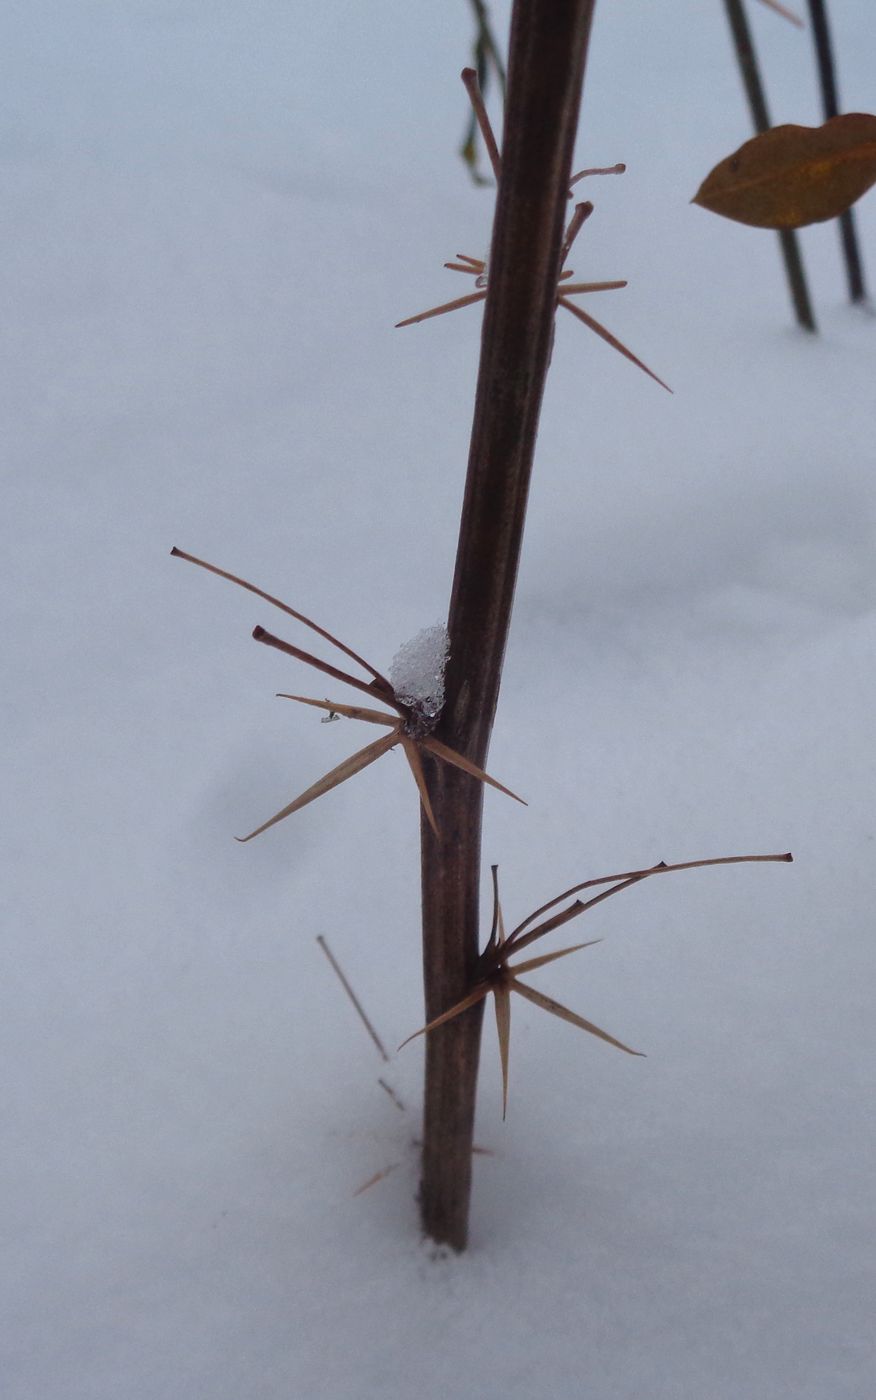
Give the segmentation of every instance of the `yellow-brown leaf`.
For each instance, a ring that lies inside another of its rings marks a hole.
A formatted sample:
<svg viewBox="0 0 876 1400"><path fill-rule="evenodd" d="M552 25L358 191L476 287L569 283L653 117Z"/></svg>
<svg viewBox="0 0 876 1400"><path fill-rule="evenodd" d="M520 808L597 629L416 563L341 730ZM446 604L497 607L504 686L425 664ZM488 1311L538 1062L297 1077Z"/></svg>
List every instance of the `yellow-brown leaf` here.
<svg viewBox="0 0 876 1400"><path fill-rule="evenodd" d="M779 229L791 229L834 218L846 210L876 182L876 115L852 113L832 118L822 126L813 128L796 125L780 125L750 140L712 170L692 201L717 214L752 226Z"/></svg>

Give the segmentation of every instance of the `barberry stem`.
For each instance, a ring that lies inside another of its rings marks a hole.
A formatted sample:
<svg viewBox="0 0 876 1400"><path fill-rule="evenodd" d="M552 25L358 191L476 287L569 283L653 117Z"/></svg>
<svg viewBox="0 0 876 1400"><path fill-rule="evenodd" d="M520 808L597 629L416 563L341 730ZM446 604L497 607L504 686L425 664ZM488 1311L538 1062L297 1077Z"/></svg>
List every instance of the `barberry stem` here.
<svg viewBox="0 0 876 1400"><path fill-rule="evenodd" d="M450 641L445 704L435 736L481 766L486 762L510 621L540 409L550 355L567 197L583 75L595 0L514 0L509 47L508 93L470 452L448 626ZM478 923L483 787L463 772L423 756L426 778L441 837L421 821L424 964L426 1020L432 1020L461 999L469 989L479 953ZM474 1117L482 1009L481 1004L427 1036L421 1212L424 1231L430 1238L462 1251L467 1241Z"/></svg>

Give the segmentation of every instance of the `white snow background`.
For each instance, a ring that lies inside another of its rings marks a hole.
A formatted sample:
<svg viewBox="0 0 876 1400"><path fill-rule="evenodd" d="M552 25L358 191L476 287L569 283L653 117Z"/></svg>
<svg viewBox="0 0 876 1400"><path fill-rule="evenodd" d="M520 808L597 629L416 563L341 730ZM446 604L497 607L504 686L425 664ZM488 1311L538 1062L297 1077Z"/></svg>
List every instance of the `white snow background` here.
<svg viewBox="0 0 876 1400"><path fill-rule="evenodd" d="M585 303L675 388L672 398L568 316L559 315L490 771L530 800L528 809L487 792L484 859L499 862L506 915L513 922L574 881L646 863L792 848L796 863L687 872L647 882L585 916L567 941L605 939L532 980L649 1056L635 1060L515 1001L508 1122L503 1124L493 1017L485 1025L471 1242L466 1256L436 1259L419 1238L416 1199L422 1040L383 1066L314 940L323 933L391 1049L421 1023L417 794L397 752L247 846L233 843L374 733L273 698L278 690L325 695L322 677L249 639L256 622L316 651L315 639L245 592L168 557L173 543L244 575L318 620L384 669L404 640L447 614L479 344L479 307L400 331L393 322L470 289L441 263L488 247L493 193L473 187L458 159L472 28L469 6L338 0L6 0L0 20L3 322L4 822L2 1019L3 1396L8 1400L302 1400L574 1397L613 1400L855 1400L873 1395L874 746L876 319L847 305L835 226L802 233L821 334L794 330L775 235L721 221L688 202L709 169L751 134L721 1L598 3L576 158L579 165L627 161L628 174L587 184L596 208L570 260L579 278L629 278L629 288ZM821 122L810 35L751 5L774 121ZM871 0L832 0L843 108L875 109L876 13ZM856 212L870 283L876 284L876 194ZM509 7L493 8L504 46Z"/></svg>

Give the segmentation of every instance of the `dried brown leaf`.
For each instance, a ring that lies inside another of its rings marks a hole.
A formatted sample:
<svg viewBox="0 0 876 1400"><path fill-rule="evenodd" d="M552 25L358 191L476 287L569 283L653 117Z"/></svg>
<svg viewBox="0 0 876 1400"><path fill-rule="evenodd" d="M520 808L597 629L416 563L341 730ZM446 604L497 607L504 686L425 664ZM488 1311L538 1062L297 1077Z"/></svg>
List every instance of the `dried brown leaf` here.
<svg viewBox="0 0 876 1400"><path fill-rule="evenodd" d="M834 218L844 212L876 182L876 115L852 113L834 117L818 128L789 124L775 127L753 138L716 166L704 180L692 202L723 216L751 226L788 230Z"/></svg>

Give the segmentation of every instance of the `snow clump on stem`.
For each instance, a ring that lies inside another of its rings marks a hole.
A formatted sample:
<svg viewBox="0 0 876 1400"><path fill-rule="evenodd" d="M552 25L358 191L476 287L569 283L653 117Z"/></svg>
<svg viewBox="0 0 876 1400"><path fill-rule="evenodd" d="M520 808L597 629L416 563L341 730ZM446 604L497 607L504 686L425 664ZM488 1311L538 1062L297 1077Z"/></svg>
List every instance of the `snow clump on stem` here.
<svg viewBox="0 0 876 1400"><path fill-rule="evenodd" d="M431 721L437 717L445 701L444 674L449 651L449 637L445 626L439 623L422 630L413 638L400 647L393 660L390 670L390 680L397 699Z"/></svg>

